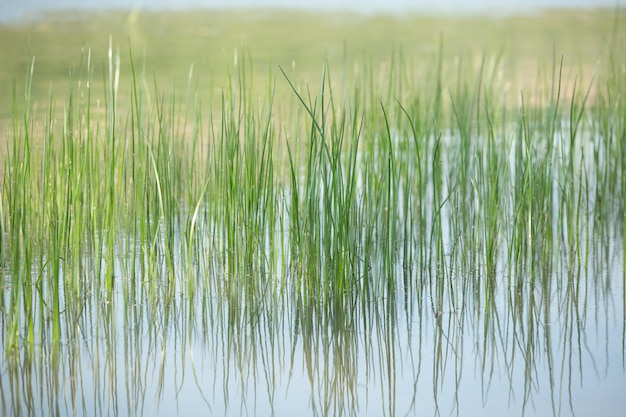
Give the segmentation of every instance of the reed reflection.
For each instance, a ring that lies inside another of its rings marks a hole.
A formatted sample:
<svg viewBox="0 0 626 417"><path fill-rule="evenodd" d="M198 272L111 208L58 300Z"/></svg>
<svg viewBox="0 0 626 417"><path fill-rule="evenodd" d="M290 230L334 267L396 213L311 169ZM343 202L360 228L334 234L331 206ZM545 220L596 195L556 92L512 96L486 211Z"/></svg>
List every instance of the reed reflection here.
<svg viewBox="0 0 626 417"><path fill-rule="evenodd" d="M7 358L1 380L2 410L6 415L139 414L168 412L172 401L178 404L174 409L186 410L182 402L195 397L197 410L227 414L267 412L278 415L289 409L306 409L314 415L409 414L461 414L468 401L468 391L487 407L494 396L505 395L513 408L524 414L533 414L530 410L548 399L550 412L557 415L576 411L575 394L583 386L607 375L610 366L620 366L609 353L609 347L623 343L623 326L616 332L616 312L623 314L622 289L616 298L609 283L620 267L619 249L597 242L586 268L573 268L584 276L572 274L567 258L554 263L562 266L547 279L558 284L551 287L539 284L542 280L512 278L511 282L523 282L523 288L506 287L504 277L490 306L465 301L464 306L438 313L426 299L414 298L415 308L407 313L396 300L379 298L364 303L347 297L324 306L295 294L278 295L253 303L236 291L217 296L189 298L180 293L152 305L131 303L133 295L120 290L111 301L95 299L83 306L82 314L61 330L70 337L79 328L93 329L61 344L39 344ZM198 276L197 288L217 277ZM426 292L423 297L436 299L437 295Z"/></svg>

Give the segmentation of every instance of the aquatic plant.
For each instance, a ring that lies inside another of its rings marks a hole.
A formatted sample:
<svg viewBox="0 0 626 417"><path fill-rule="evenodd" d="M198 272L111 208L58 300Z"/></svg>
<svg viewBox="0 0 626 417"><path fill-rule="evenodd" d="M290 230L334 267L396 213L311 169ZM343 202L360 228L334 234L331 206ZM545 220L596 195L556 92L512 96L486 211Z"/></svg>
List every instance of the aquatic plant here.
<svg viewBox="0 0 626 417"><path fill-rule="evenodd" d="M370 367L377 369L386 414L395 414L396 359L413 353L414 345L398 350L399 324L420 334L433 318L432 375L435 398L452 368L459 373L468 348L460 335L471 333L486 391L491 384L490 373L504 361L511 382L515 379L512 362L523 361L523 410L531 402L542 348L552 371L551 333L539 325L565 316L563 340L584 332L573 321L586 319L587 307L608 295L614 277L598 259L616 258L623 268L624 232L626 87L619 43L611 44L593 80L565 79L566 61L554 54L551 64L540 69L536 91L521 90L518 103L501 94L507 81L500 74L503 56L483 54L477 64L463 59L447 61L443 40L418 77L409 74L416 65L399 49L381 66L365 61L354 74L342 76L327 63L322 66L319 86L304 83L295 72L277 66L259 91L254 82L253 59L237 52L226 83L207 104L198 92L203 83L191 66L182 97L176 85L166 89L156 75L149 76L131 51L119 53L110 40L102 89L93 78L93 55L87 49L70 73L62 103L51 90L43 110L32 101L31 85L38 72L36 59L29 64L23 96L15 86L0 200L0 262L6 269L0 280L4 290L0 302L3 353L12 378L17 378L16 364L42 354L53 373L60 372L60 352L77 353L83 340L104 351L105 373L116 374L115 353L121 349L136 368L127 376L139 385L147 372L141 363L141 350L152 356L173 340L185 346L196 341L209 351L223 344L227 359L223 379L237 373L241 392L247 377L261 370L272 399L277 377L269 364L277 361L292 372L299 355L311 384L311 407L316 414L351 414L356 407L360 348L365 350L368 380ZM45 406L2 401L3 413L27 413ZM118 377L97 374L94 383L97 392L114 390L99 386ZM140 409L141 395L131 391L130 415ZM71 375L80 374L80 363L68 360ZM51 397L61 392L53 380L47 390ZM375 348L360 335L378 338ZM156 372L163 393L164 374ZM558 376L550 370L550 387ZM334 362L319 365L321 356ZM119 325L128 331L120 339Z"/></svg>

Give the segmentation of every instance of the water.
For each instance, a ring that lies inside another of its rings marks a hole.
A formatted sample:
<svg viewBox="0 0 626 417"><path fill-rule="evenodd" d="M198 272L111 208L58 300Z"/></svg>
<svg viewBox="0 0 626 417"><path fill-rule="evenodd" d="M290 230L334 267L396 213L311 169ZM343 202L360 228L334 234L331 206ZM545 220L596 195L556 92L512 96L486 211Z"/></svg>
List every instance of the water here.
<svg viewBox="0 0 626 417"><path fill-rule="evenodd" d="M508 286L503 272L489 312L471 292L458 295L464 302L453 308L448 297L441 313L432 310L433 295L426 286L420 296L417 290L429 276L415 274L410 286L399 286L396 298L374 297L364 304L306 305L287 294L271 293L251 303L243 291L230 292L228 278L212 271L211 259L191 270L182 269L173 288L163 280L139 277L135 285L121 267L113 295L85 292L84 304L63 312L63 333L69 336L60 345L36 344L34 351L22 351L12 360L4 360L0 379L0 405L3 415L56 416L70 415L237 416L275 415L364 416L521 416L621 416L626 405L622 390L626 381L624 346L626 335L622 248L597 244L592 252L593 260L573 282L567 276L573 265L562 259L563 268L551 274L552 288L521 286L532 293L520 298L516 295L522 288ZM194 292L186 287L194 279ZM35 316L46 313L35 308ZM42 342L50 337L40 334Z"/></svg>

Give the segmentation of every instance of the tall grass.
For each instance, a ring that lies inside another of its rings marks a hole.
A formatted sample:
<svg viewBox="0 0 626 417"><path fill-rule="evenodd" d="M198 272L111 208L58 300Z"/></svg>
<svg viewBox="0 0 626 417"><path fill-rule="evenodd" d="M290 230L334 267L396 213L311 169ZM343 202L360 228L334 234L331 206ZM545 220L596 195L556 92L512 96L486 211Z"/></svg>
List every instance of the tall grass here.
<svg viewBox="0 0 626 417"><path fill-rule="evenodd" d="M492 288L505 243L509 268L520 268L526 259L549 268L556 249L565 248L580 264L584 259L588 229L622 216L623 203L618 196L608 202L606 189L622 190L622 161L619 120L620 108L601 108L621 104L600 94L590 108L591 83L582 94L576 80L571 85L571 97L565 106L561 96L563 63L555 62L546 87L547 103L522 91L519 110L510 109L499 96L498 61L484 58L475 70L461 61L444 68L441 51L426 82L413 83L404 76L400 58L391 62L388 84L379 86L371 73L335 95L330 71L325 67L318 95L300 89L285 72L272 83L285 82L292 88L292 103L302 110L295 122L277 131L274 124L274 92L264 104L253 97L246 60L240 60L215 112L205 116L191 91L195 82L191 72L182 110L175 87L168 99L159 89L156 78L150 83L136 69L131 55L130 101L119 104L120 72L119 53L109 50L103 118L92 98L91 59L89 52L71 79L62 111L51 94L46 118L33 121L27 82L22 115L18 114L17 96L3 191L3 227L7 244L2 250L16 277L50 270L51 282L69 282L80 294L81 266L93 256L96 268L95 285L112 291L119 258L135 279L163 262L172 282L178 274L177 257L185 253L189 263L202 254L190 247L208 238L222 272L256 285L244 276L255 270L280 271L283 279L293 279L302 293L321 301L349 294L367 296L395 291L396 264L419 273L434 268L443 276L452 267L477 278L474 289L478 293ZM613 93L620 86L612 74L607 91ZM406 274L404 287L410 287L414 280Z"/></svg>
<svg viewBox="0 0 626 417"><path fill-rule="evenodd" d="M465 326L480 325L478 347L483 365L495 367L496 340L514 337L501 324L510 319L527 368L523 403L530 404L539 333L536 316L550 322L553 308L575 315L592 291L583 274L599 247L624 237L626 106L622 54L614 45L594 81L565 80L563 59L554 58L536 91L520 91L517 107L500 94L506 81L500 76L501 56L483 56L477 66L464 60L444 61L443 43L419 78L410 76L413 64L397 51L383 71L370 63L359 73L337 82L333 70L324 65L317 91L281 69L270 75L270 91L256 96L250 58L237 55L230 77L214 102L203 104L194 92L204 84L191 69L181 98L177 85L165 90L155 74L151 79L129 51L130 75L121 71L123 56L110 42L101 102L93 75L93 58L87 50L69 76L66 96L60 105L52 90L44 114L35 113L29 89L36 72L35 60L29 68L23 97L14 89L9 149L4 164L0 210L1 262L9 270L0 283L9 288L1 301L4 350L9 357L45 346L73 345L87 331L106 341L106 349L117 350L115 303L121 303L125 321L151 323L153 346L177 328L183 314L202 331L187 330L185 337L203 337L219 323L242 369L250 350L263 343L281 345L275 324L286 314L295 339L301 338L306 355L336 356L339 373L334 381L348 391L329 393L326 399L345 412L339 397L354 398L355 350L341 350L356 343L350 331L356 324L365 335L376 329L382 341L394 340L399 305L408 313L438 320L433 367L444 375L446 356L454 356L459 370L463 340L446 341L445 332L464 334ZM390 367L388 371L389 414L393 414L395 385ZM394 343L379 357L395 361ZM495 302L500 292L508 294L505 310ZM309 373L328 378L327 372L309 367ZM555 290L559 291L557 306L551 302Z"/></svg>

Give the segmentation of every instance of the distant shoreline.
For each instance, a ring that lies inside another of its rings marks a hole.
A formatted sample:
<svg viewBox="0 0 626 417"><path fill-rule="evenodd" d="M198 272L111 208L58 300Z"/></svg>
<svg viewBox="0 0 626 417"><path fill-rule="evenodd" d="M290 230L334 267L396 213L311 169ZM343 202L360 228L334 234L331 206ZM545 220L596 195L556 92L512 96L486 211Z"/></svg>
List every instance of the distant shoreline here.
<svg viewBox="0 0 626 417"><path fill-rule="evenodd" d="M335 1L325 0L309 4L283 4L286 0L245 0L226 2L207 0L202 6L195 2L186 6L184 1L171 3L170 0L155 0L146 5L131 4L120 0L109 1L106 6L72 0L58 1L54 5L46 4L39 7L29 4L0 5L0 25L14 25L27 24L49 19L62 20L88 17L94 13L131 13L135 12L158 13L170 12L181 13L196 11L257 11L261 13L301 12L322 13L338 13L370 15L374 14L391 15L474 17L482 16L491 17L518 15L528 15L557 10L617 10L625 7L621 0L584 0L572 1L552 0L512 1L517 4L505 4L492 0L486 0L460 5L451 0L440 2L436 6L423 4L419 1L400 0L387 2L374 0L365 5L353 0Z"/></svg>

